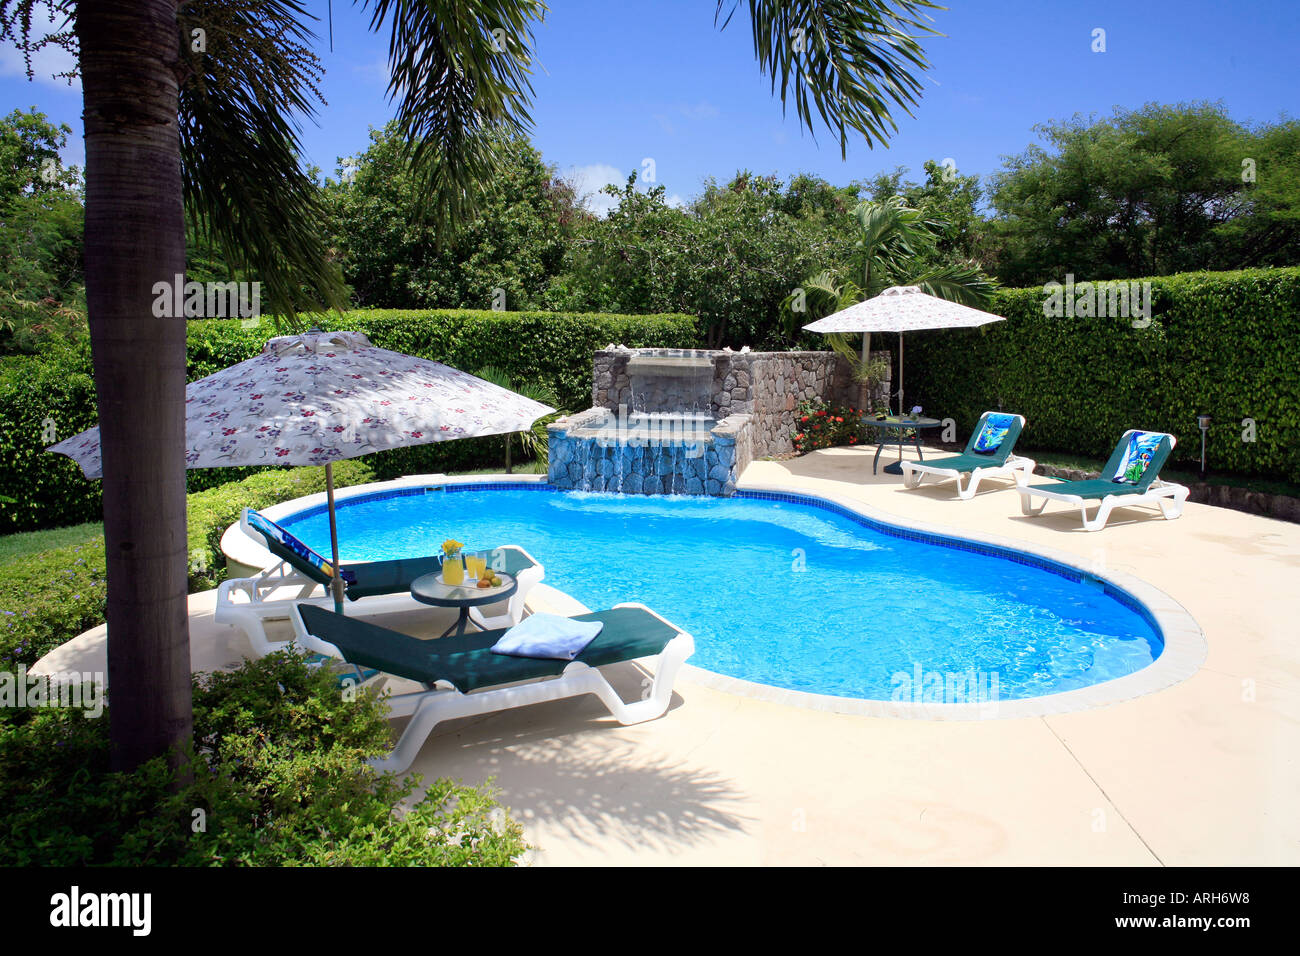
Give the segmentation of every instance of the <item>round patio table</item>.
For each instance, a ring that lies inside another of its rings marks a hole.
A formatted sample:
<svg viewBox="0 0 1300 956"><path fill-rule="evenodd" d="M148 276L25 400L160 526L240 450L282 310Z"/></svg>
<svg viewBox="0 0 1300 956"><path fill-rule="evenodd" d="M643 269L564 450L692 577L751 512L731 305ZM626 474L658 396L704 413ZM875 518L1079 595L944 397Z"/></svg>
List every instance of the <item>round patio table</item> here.
<svg viewBox="0 0 1300 956"><path fill-rule="evenodd" d="M418 577L411 585L411 595L415 600L428 605L459 608L458 620L441 634L440 638L454 634L459 636L465 633L469 620L469 608L495 603L512 596L517 591L517 582L514 576L503 572L497 574L502 582L501 586L483 589L477 588L476 582L467 578L466 583L459 585L446 585L440 579L441 571Z"/></svg>
<svg viewBox="0 0 1300 956"><path fill-rule="evenodd" d="M877 436L877 448L873 463L873 475L877 472L879 457L886 444L898 444L898 461L886 466L885 472L889 474L902 474L902 452L905 439L904 434L907 429L913 429L912 440L918 456L918 460L924 461L919 439L920 430L938 427L942 424L941 420L931 418L919 417L912 419L904 416L892 415L881 420L866 416L862 418L863 423L879 430Z"/></svg>

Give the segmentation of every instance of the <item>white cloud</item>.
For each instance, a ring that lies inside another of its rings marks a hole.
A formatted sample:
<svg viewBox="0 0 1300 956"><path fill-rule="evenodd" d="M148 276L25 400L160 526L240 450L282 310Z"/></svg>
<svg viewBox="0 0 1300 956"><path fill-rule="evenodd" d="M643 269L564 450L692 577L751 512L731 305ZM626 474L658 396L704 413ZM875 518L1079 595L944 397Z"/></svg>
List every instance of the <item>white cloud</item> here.
<svg viewBox="0 0 1300 956"><path fill-rule="evenodd" d="M596 216L604 217L618 204L616 198L600 192L601 188L611 184L621 188L626 182L629 173L608 164L592 164L570 167L564 177L573 185L580 200L587 209Z"/></svg>
<svg viewBox="0 0 1300 956"><path fill-rule="evenodd" d="M684 106L679 109L683 116L696 120L712 119L720 116L720 109L715 105L706 101L702 101L693 106Z"/></svg>
<svg viewBox="0 0 1300 956"><path fill-rule="evenodd" d="M685 209L687 205L685 201L679 194L674 193L666 197L665 204L671 207L681 209Z"/></svg>

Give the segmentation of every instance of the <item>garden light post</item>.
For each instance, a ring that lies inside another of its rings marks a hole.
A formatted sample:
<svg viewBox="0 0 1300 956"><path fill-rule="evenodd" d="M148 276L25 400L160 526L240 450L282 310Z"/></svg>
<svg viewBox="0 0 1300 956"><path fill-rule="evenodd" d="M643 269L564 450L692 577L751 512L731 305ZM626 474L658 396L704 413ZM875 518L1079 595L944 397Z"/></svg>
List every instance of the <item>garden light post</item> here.
<svg viewBox="0 0 1300 956"><path fill-rule="evenodd" d="M1197 416L1197 422L1201 432L1202 441L1201 444L1201 456L1199 478L1203 482L1207 477L1206 462L1207 432L1212 419L1210 415L1202 413Z"/></svg>

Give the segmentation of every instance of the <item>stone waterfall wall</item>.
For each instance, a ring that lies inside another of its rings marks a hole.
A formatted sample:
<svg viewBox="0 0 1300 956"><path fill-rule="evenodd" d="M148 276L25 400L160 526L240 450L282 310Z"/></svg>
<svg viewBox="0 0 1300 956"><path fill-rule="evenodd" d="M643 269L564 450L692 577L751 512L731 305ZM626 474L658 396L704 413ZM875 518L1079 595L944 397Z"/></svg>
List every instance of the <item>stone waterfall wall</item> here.
<svg viewBox="0 0 1300 956"><path fill-rule="evenodd" d="M832 352L815 351L781 352L694 351L675 354L710 357L713 365L712 385L708 412L716 421L737 414L750 416L749 459L791 453L800 401L819 399L856 407L860 400L860 388L852 381L849 363ZM633 351L603 350L594 353L593 406L617 412L621 405L630 412L642 410L644 396L636 391L627 366ZM876 388L876 403L883 405L891 387L887 380ZM873 351L873 356L889 357L889 352Z"/></svg>
<svg viewBox="0 0 1300 956"><path fill-rule="evenodd" d="M549 481L559 487L630 493L670 493L731 495L742 472L753 459L791 453L800 402L815 399L856 407L861 397L847 361L832 352L813 351L768 353L690 350L637 350L612 349L595 352L591 410L551 424ZM644 413L701 414L711 420L699 424L708 437L699 443L698 454L684 454L681 441L645 440L646 433L633 415ZM685 370L681 375L638 371L654 363L629 363L635 355L681 361ZM877 389L877 400L882 403L890 388L887 381Z"/></svg>
<svg viewBox="0 0 1300 956"><path fill-rule="evenodd" d="M734 415L717 422L698 423L700 427L684 436L678 430L665 437L646 427L630 426L603 409L595 408L548 425L549 449L548 481L564 489L635 494L678 494L728 496L734 492L736 479L752 459L750 416Z"/></svg>

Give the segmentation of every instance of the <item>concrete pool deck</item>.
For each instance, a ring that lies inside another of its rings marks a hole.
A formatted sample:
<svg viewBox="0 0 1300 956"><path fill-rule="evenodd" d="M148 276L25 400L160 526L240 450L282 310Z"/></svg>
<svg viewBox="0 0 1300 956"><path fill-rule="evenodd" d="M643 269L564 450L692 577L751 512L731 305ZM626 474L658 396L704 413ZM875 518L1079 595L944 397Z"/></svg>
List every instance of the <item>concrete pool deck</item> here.
<svg viewBox="0 0 1300 956"><path fill-rule="evenodd" d="M1103 532L1083 532L1075 509L1024 518L1009 483L991 482L972 501L959 501L944 484L905 492L898 477L870 474L873 448L830 449L790 461L751 463L739 485L778 485L855 500L896 518L1001 537L1067 553L1137 577L1166 592L1197 619L1209 644L1208 660L1191 678L1151 695L1075 713L981 721L937 721L838 714L738 696L681 678L670 712L656 721L622 728L592 698L569 700L445 723L431 736L411 771L478 782L494 776L503 801L523 824L537 864L810 864L1295 865L1300 853L1300 525L1190 503L1179 520L1165 521L1154 508L1116 511ZM241 633L212 623L213 591L190 596L193 663L198 670L226 666L250 651ZM102 627L47 656L43 668L92 670L103 657ZM642 673L635 664L605 669L624 698L639 697ZM438 633L443 617L430 608L385 622ZM542 585L530 603L566 610L565 596Z"/></svg>

